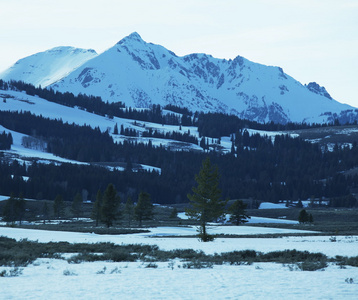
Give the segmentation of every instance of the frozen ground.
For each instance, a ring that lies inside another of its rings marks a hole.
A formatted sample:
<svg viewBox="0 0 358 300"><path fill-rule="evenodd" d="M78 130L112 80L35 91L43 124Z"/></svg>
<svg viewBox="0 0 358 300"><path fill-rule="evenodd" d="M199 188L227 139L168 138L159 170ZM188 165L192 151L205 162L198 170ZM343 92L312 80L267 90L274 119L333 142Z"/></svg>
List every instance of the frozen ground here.
<svg viewBox="0 0 358 300"><path fill-rule="evenodd" d="M181 262L175 262L173 267L167 263L157 263L158 268L146 268L147 263L118 263L100 262L76 264L68 264L65 260L39 259L32 265L23 270L23 274L18 277L6 278L0 278L1 299L158 299L291 299L356 299L358 291L358 283L349 284L344 280L351 278L358 281L358 268L349 267L342 269L332 265L328 267L324 271L306 272L296 270L290 271L289 267L272 263L256 263L252 265L238 266L232 266L224 265L206 269L183 269Z"/></svg>
<svg viewBox="0 0 358 300"><path fill-rule="evenodd" d="M259 263L237 266L224 265L201 269L185 269L180 261L156 263L157 268L147 268L148 263L137 262L125 263L101 262L70 264L65 260L47 259L39 259L24 269L19 277L0 277L0 299L7 299L356 299L358 292L358 268L348 267L342 269L332 264L322 271L301 271L293 266L271 263ZM358 236L337 237L337 242L331 242L330 237L318 236L271 238L221 238L209 243L203 243L194 238L179 237L195 233L195 228L191 227L176 228L172 227L152 228L150 233L117 236L64 232L53 232L1 227L0 235L21 239L26 238L42 242L53 241L85 242L92 243L106 241L122 244L136 243L145 244L155 244L164 250L189 248L203 251L209 254L236 250L251 249L265 252L288 249L307 250L311 252L321 252L330 256L341 255L354 256L358 255ZM236 227L218 226L211 228L212 232L243 234L249 234L282 232L284 230L243 226ZM0 267L0 271L6 269L10 267ZM165 237L169 235L178 237ZM351 278L354 283L349 283Z"/></svg>

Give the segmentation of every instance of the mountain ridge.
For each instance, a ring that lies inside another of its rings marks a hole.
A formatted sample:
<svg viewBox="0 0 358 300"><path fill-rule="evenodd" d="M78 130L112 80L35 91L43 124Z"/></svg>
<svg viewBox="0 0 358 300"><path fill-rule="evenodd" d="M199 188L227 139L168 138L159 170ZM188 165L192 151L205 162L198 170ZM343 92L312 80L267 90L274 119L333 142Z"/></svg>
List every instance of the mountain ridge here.
<svg viewBox="0 0 358 300"><path fill-rule="evenodd" d="M48 86L53 89L62 92L71 92L76 95L81 93L89 95L100 96L104 101L113 102L123 102L128 106L140 108L147 108L154 104L159 104L163 106L170 104L187 108L192 111L217 112L237 115L241 118L257 121L263 123L272 121L278 123L296 122L321 123L333 122L335 118L349 120L357 120L357 114L351 106L342 104L331 98L327 91L316 83L302 84L284 72L281 67L267 66L252 62L240 56L236 57L232 60L218 59L206 54L195 53L179 57L173 52L160 45L145 42L135 31L104 52L89 59L62 78Z"/></svg>

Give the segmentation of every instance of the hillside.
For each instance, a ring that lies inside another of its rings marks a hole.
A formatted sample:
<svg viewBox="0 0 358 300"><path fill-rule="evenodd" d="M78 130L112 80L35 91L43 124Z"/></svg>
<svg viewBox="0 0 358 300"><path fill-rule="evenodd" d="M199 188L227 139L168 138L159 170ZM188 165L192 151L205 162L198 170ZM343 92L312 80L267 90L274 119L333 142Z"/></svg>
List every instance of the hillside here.
<svg viewBox="0 0 358 300"><path fill-rule="evenodd" d="M26 197L34 199L53 199L59 192L70 201L79 190L87 190L90 199L95 199L96 192L112 182L125 200L128 196L135 197L142 190L148 191L158 203L184 203L194 183L194 179L205 157L209 156L213 163L219 166L223 196L231 199L242 198L252 198L256 206L261 200L275 202L282 200L295 201L311 197L331 199L331 206L356 206L356 201L352 194L358 186L358 177L346 172L357 167L358 149L353 132L357 129L353 126L319 127L313 128L307 125L289 124L285 125L256 123L221 114L193 114L187 111L183 114L154 106L150 109L134 110L116 106L112 115L102 114L113 105L92 97L56 93L20 83L11 85L1 82L4 89L0 91L0 147L2 135L5 143L0 153L0 188L5 196L14 191L24 193ZM341 144L326 139L328 130L335 131L337 136L343 136L347 139ZM19 91L14 85L26 89L31 95ZM8 134L12 135L12 145L8 145ZM306 135L309 142L299 137ZM69 100L77 104L70 107ZM348 128L352 134L349 141ZM181 125L182 120L189 125ZM50 100L37 96L42 95Z"/></svg>

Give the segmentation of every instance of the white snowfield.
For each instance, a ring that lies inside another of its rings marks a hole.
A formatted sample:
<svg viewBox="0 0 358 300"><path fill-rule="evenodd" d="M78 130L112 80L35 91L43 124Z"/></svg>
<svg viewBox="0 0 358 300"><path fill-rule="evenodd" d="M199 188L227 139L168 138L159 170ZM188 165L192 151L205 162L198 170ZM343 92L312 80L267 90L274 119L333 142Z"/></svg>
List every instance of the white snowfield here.
<svg viewBox="0 0 358 300"><path fill-rule="evenodd" d="M183 262L178 260L167 262L155 262L156 268L148 268L148 263L136 262L101 262L70 264L65 260L51 259L39 259L25 268L19 277L0 277L0 285L1 299L356 299L358 292L358 268L351 267L341 268L332 264L322 271L300 271L292 265L285 265L273 263L255 263L251 265L232 266L228 265L216 265L212 268L196 269L183 268ZM331 242L329 237L322 236L271 238L218 238L212 242L204 243L195 238L177 237L165 238L166 235L177 236L195 233L195 227L172 227L150 228L150 233L114 236L67 232L54 232L1 227L0 236L8 236L18 240L25 238L42 242L54 241L83 242L93 243L109 241L118 244L131 244L135 243L157 245L163 250L182 249L188 248L202 251L209 254L248 249L266 252L289 249L306 250L313 252L321 252L331 256L339 255L356 256L358 247L358 236L337 237L337 242ZM247 234L286 232L290 230L284 230L243 226L218 226L211 229L212 232ZM10 270L10 267L0 267L0 270ZM349 283L352 277L353 283Z"/></svg>
<svg viewBox="0 0 358 300"><path fill-rule="evenodd" d="M80 66L88 60L98 55L94 50L88 49L83 49L71 47L56 47L46 51L38 53L22 59L17 62L10 68L0 73L0 78L6 81L13 80L19 80L31 83L36 86L40 86L45 87L61 79L70 73L75 69Z"/></svg>

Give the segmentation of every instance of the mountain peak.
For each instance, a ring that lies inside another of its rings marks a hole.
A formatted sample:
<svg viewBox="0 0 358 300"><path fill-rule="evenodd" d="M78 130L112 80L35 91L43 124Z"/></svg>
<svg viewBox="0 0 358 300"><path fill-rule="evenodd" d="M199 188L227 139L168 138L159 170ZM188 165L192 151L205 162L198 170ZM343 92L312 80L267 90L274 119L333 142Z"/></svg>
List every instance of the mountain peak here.
<svg viewBox="0 0 358 300"><path fill-rule="evenodd" d="M136 32L134 32L132 33L118 42L117 44L122 44L126 42L132 41L139 42L143 42L143 40L140 35Z"/></svg>

